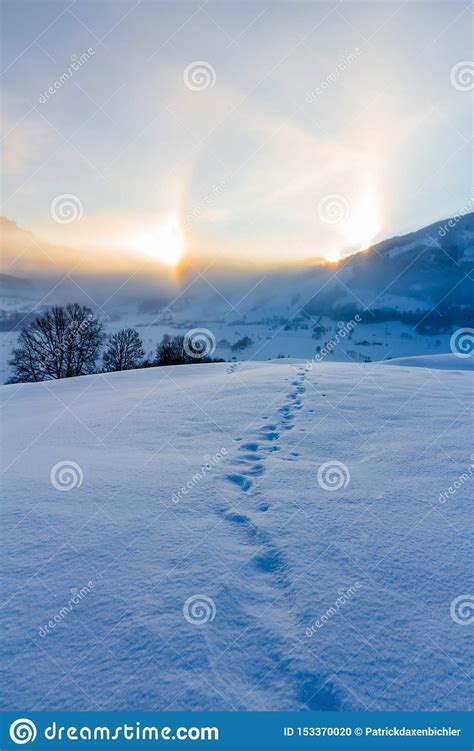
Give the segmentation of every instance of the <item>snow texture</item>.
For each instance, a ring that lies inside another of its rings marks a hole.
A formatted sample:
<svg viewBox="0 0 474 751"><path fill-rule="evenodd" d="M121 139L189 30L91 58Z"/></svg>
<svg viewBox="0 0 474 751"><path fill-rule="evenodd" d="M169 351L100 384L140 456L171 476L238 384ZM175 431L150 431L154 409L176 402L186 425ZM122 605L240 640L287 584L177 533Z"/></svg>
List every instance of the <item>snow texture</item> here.
<svg viewBox="0 0 474 751"><path fill-rule="evenodd" d="M472 382L470 373L457 370L323 362L313 366L288 360L266 363L228 363L143 370L2 388L4 423L3 585L2 703L9 710L443 710L468 709L471 704L469 627L457 603L473 589L468 548L472 478L458 483L454 492L441 497L471 465L469 404Z"/></svg>
<svg viewBox="0 0 474 751"><path fill-rule="evenodd" d="M384 363L385 364L403 366L419 367L435 369L450 370L474 370L474 361L472 356L460 356L453 354L440 354L438 355L424 355L400 358L395 358Z"/></svg>

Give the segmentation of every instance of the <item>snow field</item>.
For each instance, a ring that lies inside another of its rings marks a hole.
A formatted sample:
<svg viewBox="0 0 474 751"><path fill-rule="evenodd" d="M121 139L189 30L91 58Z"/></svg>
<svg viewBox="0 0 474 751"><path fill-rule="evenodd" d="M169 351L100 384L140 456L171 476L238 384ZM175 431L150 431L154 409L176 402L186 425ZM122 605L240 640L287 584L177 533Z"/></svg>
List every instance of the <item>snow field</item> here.
<svg viewBox="0 0 474 751"><path fill-rule="evenodd" d="M471 375L463 371L322 362L309 369L304 362L288 361L184 366L86 377L50 383L9 386L2 389L4 416L4 537L7 563L2 588L4 628L3 678L5 706L11 709L186 709L215 710L468 709L470 704L468 627L456 602L473 589L470 581L468 481L443 503L439 496L469 465ZM52 621L44 637L39 629Z"/></svg>

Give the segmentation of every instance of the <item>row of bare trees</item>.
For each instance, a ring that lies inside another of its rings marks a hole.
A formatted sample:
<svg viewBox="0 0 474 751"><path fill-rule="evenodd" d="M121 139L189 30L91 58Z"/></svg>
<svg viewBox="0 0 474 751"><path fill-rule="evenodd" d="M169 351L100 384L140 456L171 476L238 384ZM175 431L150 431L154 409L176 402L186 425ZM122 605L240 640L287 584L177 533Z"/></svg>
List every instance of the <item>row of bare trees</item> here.
<svg viewBox="0 0 474 751"><path fill-rule="evenodd" d="M94 316L90 308L74 303L66 306L55 306L42 313L21 330L9 364L14 372L8 383L31 382L58 379L101 372L119 371L145 367L203 362L189 357L185 352L183 336L164 335L157 348L154 358L146 360L143 343L136 329L125 328L107 338L103 323ZM98 362L102 356L103 367L98 369Z"/></svg>

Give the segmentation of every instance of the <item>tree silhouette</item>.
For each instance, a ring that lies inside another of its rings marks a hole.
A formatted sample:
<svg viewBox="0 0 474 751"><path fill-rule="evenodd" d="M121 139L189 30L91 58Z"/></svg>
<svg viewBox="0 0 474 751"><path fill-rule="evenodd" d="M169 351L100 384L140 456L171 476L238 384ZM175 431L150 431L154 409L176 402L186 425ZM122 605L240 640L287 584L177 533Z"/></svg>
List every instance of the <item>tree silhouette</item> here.
<svg viewBox="0 0 474 751"><path fill-rule="evenodd" d="M123 329L110 337L108 341L108 346L104 354L103 361L105 371L119 371L137 368L141 365L145 354L142 341L138 333L135 329L130 328Z"/></svg>
<svg viewBox="0 0 474 751"><path fill-rule="evenodd" d="M96 371L95 364L105 337L103 324L95 318L90 308L75 303L65 306L53 306L21 330L9 364L15 372L9 383L44 381L88 374Z"/></svg>

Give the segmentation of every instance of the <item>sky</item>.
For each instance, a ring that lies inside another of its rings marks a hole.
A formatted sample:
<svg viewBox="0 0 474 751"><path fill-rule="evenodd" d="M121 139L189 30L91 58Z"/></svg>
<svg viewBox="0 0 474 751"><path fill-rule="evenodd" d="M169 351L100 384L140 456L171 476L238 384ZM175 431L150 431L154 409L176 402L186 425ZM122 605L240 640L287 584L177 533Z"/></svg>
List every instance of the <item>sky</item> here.
<svg viewBox="0 0 474 751"><path fill-rule="evenodd" d="M248 267L306 263L318 258L335 260L384 238L414 230L462 210L472 194L472 7L466 2L358 2L351 0L336 2L187 2L83 0L15 0L2 3L2 214L41 240L28 261L42 267L41 241L78 249L84 266L98 258L112 270L125 259L172 266L186 258ZM20 271L26 259L15 256L9 271Z"/></svg>

